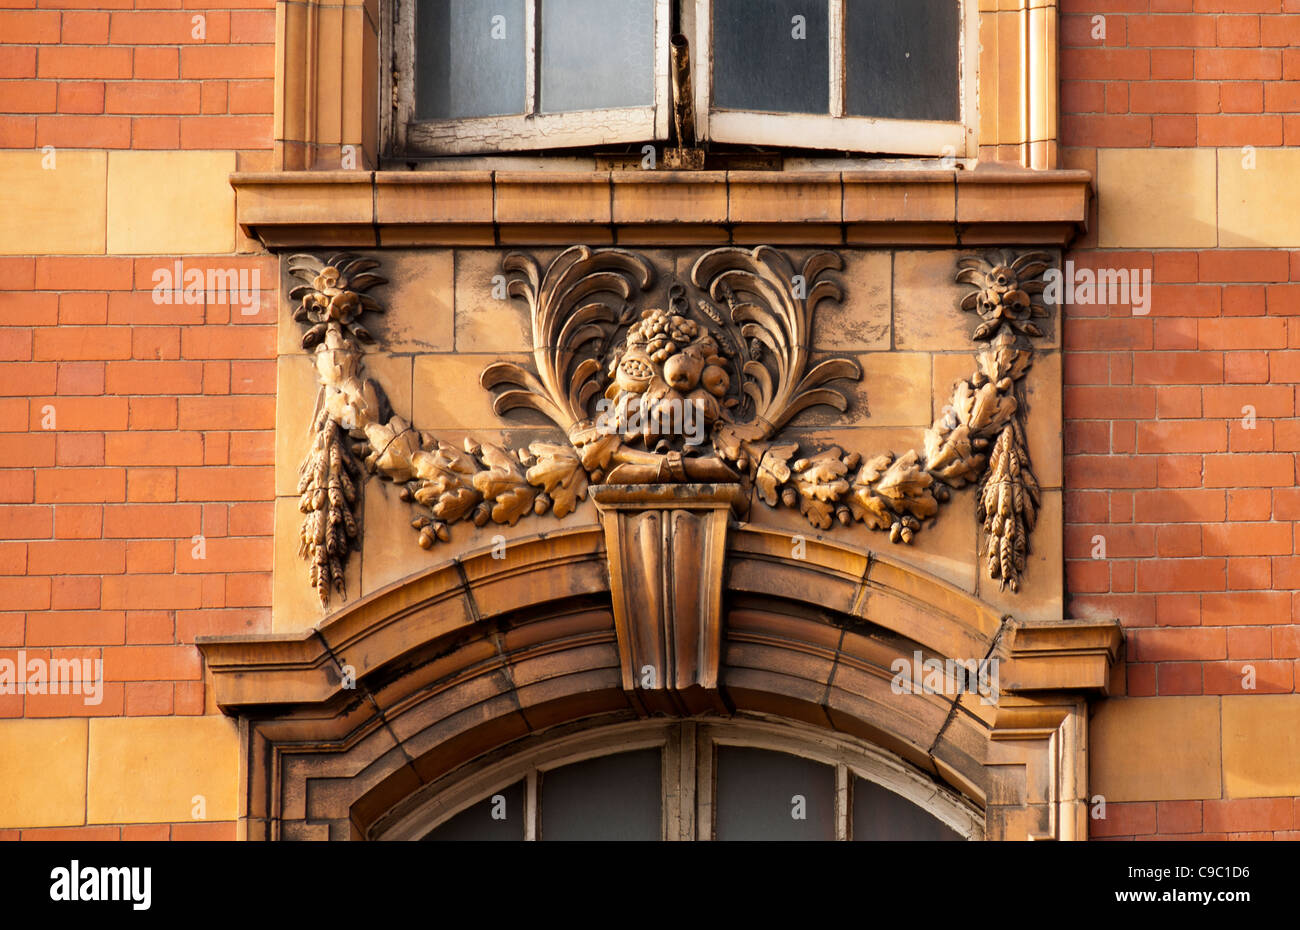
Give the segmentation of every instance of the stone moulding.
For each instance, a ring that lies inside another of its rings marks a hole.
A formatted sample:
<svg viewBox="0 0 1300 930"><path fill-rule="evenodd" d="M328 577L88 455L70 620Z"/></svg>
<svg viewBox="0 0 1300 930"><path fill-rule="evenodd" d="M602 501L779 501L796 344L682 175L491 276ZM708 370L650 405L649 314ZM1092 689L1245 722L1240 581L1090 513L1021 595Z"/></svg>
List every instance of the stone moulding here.
<svg viewBox="0 0 1300 930"><path fill-rule="evenodd" d="M1033 361L1032 339L1040 337L1047 253L996 251L961 258L955 279L971 287L959 308L979 317L971 338L984 345L973 373L959 382L918 449L867 455L833 446L807 450L780 435L793 416L814 405L845 411L849 402L835 383L862 377L856 361L833 357L811 365L811 333L817 305L843 296L834 274L843 264L835 252L815 251L797 265L784 252L770 247L713 249L697 258L686 281L672 279L663 306L645 306L657 271L645 256L626 249L573 246L542 268L531 256L513 252L503 259L510 295L527 303L532 323L533 367L498 361L487 366L480 379L500 416L525 407L551 419L563 437L513 450L468 439L459 448L420 431L391 408L382 386L365 374L364 345L373 341L362 317L384 309L368 291L383 282L372 259L297 255L289 258L290 273L304 282L289 292L320 382L310 447L300 469L301 550L322 605L343 589L345 563L360 537L359 506L364 473L394 482L416 510L411 524L423 549L450 540L454 523L513 525L528 514L568 516L596 485L642 486L647 503L655 484L732 484L732 511L742 516L752 495L769 507L795 507L819 531L858 521L907 545L956 490L975 484L987 575L1018 591L1041 498L1025 439L1023 380Z"/></svg>
<svg viewBox="0 0 1300 930"><path fill-rule="evenodd" d="M702 711L665 693L628 694L624 670L641 659L618 637L613 578L604 568L607 527L572 527L516 541L503 561L486 547L439 564L351 603L308 631L199 638L219 708L239 718L245 757L240 810L241 838L360 838L392 806L466 761L533 732L614 713L628 719L662 711L677 716ZM783 533L751 526L729 528L725 545L729 589L743 598L727 607L715 666L710 639L682 626L654 648L704 658L716 674L714 697L701 687L698 698L720 701L732 715L777 715L867 739L958 789L985 811L988 839L1084 839L1086 833L1088 699L1105 694L1123 633L1117 621L1023 622L1004 617L968 593L900 562L827 540L810 540L805 559L793 559ZM995 707L949 693L892 693L889 681L894 660L911 661L914 649L938 658L991 654L1003 661L1001 694ZM662 513L704 501L725 505L725 493L672 486L654 491ZM605 485L607 512L632 518L630 491ZM704 681L688 663L676 683ZM827 617L837 617L834 636L826 636Z"/></svg>
<svg viewBox="0 0 1300 930"><path fill-rule="evenodd" d="M238 223L244 232L271 250L309 247L366 248L370 247L536 245L575 242L674 245L784 243L792 244L980 247L1009 244L1062 248L1087 228L1092 179L1089 171L993 168L986 170L736 171L290 171L232 173Z"/></svg>

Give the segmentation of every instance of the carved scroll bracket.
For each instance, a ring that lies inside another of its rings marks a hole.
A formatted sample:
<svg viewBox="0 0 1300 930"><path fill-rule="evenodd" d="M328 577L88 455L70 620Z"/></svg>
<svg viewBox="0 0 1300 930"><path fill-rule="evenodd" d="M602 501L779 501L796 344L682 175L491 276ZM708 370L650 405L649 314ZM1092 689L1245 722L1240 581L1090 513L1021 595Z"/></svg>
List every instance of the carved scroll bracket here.
<svg viewBox="0 0 1300 930"><path fill-rule="evenodd" d="M748 496L741 484L665 484L648 486L604 485L591 489L605 532L613 608L624 690L643 714L698 714L728 710L718 688L722 624L723 566L730 513L743 506Z"/></svg>

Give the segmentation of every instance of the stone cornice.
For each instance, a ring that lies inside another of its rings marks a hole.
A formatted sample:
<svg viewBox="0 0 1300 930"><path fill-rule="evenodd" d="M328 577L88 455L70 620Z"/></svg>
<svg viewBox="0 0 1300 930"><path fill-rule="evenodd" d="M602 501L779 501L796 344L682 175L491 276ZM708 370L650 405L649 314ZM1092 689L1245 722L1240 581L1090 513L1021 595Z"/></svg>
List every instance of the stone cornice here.
<svg viewBox="0 0 1300 930"><path fill-rule="evenodd" d="M329 247L538 245L575 242L634 245L799 244L862 246L1042 245L1063 247L1086 228L1092 176L1086 171L989 168L981 170L895 170L792 172L334 171L234 173L239 226L268 248Z"/></svg>

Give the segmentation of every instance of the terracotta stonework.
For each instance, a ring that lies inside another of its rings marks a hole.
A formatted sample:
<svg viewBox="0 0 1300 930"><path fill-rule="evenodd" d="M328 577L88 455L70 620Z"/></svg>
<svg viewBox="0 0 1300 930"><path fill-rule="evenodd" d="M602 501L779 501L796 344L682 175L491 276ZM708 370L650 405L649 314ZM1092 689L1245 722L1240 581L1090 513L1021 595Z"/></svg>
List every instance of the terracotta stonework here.
<svg viewBox="0 0 1300 930"><path fill-rule="evenodd" d="M514 525L529 512L566 517L586 498L588 486L695 481L737 484L736 516L747 517L751 502L796 508L817 531L857 522L888 533L891 543L910 543L956 491L973 482L987 578L1018 592L1043 496L1030 459L1023 380L1033 364L1033 339L1045 337L1042 275L1053 260L1049 253L996 251L959 258L956 280L970 286L959 306L977 318L970 339L990 346L977 355L974 374L955 380L953 390L916 447L906 452L844 450L837 444L802 445L795 435L800 414L820 407L845 412L850 402L838 384L862 380L863 367L851 357L832 356L813 363L817 310L845 302L835 274L845 261L834 252L812 252L799 264L776 248L714 249L697 257L669 256L659 264L634 250L573 247L542 264L526 254L507 253L491 283L497 304L516 297L530 308L533 363L499 360L484 365L479 381L494 394L492 412L501 418L522 407L562 429L562 439L536 441L516 450L466 437L460 448L414 427L393 409L382 384L365 372L362 345L376 341L361 320L387 309L366 291L387 281L375 273L377 258L292 256L287 268L304 282L289 292L304 327L303 347L314 352L321 388L315 406L312 447L299 469L301 552L312 563L311 582L327 605L331 587L343 595L349 550L359 539L363 468L404 487L400 496L413 502L421 548L450 541L453 525ZM921 382L889 397L913 398L931 385ZM685 258L692 268L686 281L671 273ZM911 365L929 368L926 356L912 356ZM870 387L858 395L870 412Z"/></svg>
<svg viewBox="0 0 1300 930"><path fill-rule="evenodd" d="M242 821L250 837L368 837L418 787L423 797L465 761L557 724L659 714L788 718L868 740L921 768L984 811L988 838L1084 836L1086 696L1106 692L1119 645L1118 626L1065 620L1062 604L1059 449L1058 317L1041 299L1041 273L1060 256L1030 251L920 252L749 249L637 250L574 247L566 250L413 252L389 269L387 252L284 259L302 282L281 320L301 318L317 376L281 379L281 423L316 424L307 445L276 460L287 480L293 456L308 455L277 522L276 637L204 642L221 708L245 720L250 782ZM967 694L896 693L890 686L894 662L913 657L1000 659L1006 688L990 706ZM305 581L337 579L324 614L300 593ZM440 331L451 317L453 342L444 352L426 352L415 334ZM930 334L907 352L892 348L904 332ZM699 420L641 415L691 407ZM306 756L283 741L327 740ZM391 768L396 733L409 767ZM383 383L392 371L411 372L412 385ZM921 259L940 279L909 271Z"/></svg>

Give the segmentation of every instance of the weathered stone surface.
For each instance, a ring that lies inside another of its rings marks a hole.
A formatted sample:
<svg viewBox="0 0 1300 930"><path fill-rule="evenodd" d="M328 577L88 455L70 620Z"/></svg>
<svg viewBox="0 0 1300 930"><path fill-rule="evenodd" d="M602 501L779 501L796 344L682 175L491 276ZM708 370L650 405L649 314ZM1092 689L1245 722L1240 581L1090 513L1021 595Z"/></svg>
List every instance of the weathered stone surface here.
<svg viewBox="0 0 1300 930"><path fill-rule="evenodd" d="M1300 795L1300 694L1248 694L1222 697L1223 755L1224 795L1231 798L1288 797Z"/></svg>
<svg viewBox="0 0 1300 930"><path fill-rule="evenodd" d="M846 251L845 268L838 275L847 296L843 304L827 301L820 305L814 322L813 343L820 350L838 352L855 352L889 349L891 333L891 253L884 251Z"/></svg>
<svg viewBox="0 0 1300 930"><path fill-rule="evenodd" d="M526 352L531 349L531 329L527 307L521 301L497 295L504 294L504 278L501 265L504 252L496 250L457 250L455 260L455 348L460 353L511 353Z"/></svg>

